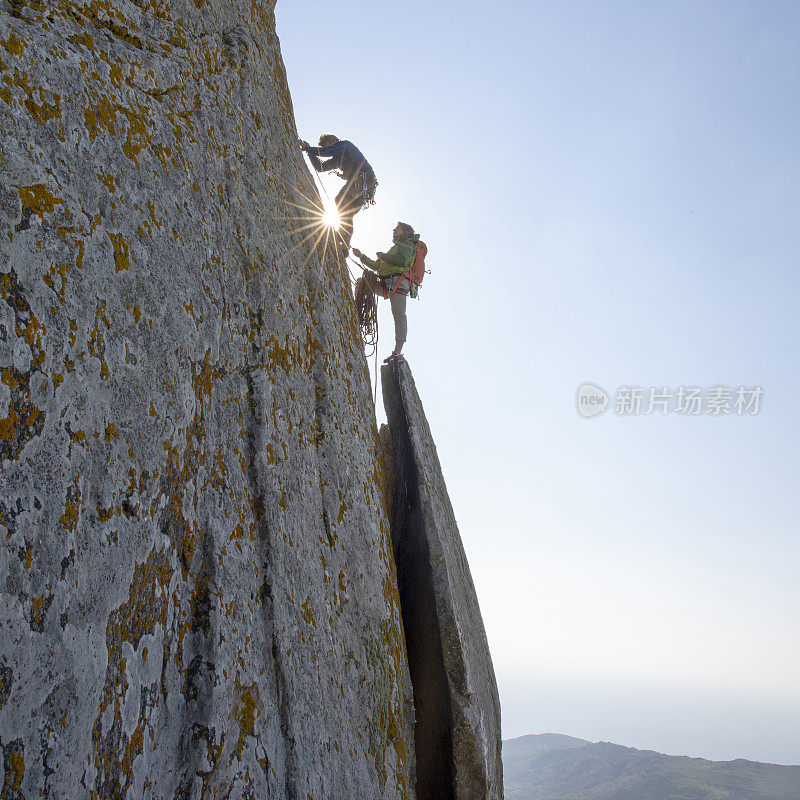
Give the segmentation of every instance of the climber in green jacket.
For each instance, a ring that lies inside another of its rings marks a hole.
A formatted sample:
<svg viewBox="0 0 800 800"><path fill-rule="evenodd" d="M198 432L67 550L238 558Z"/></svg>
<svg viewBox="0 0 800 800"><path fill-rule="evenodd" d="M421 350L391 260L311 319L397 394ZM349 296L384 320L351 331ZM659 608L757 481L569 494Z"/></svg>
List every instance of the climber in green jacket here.
<svg viewBox="0 0 800 800"><path fill-rule="evenodd" d="M377 252L375 261L354 247L353 252L361 261L365 268L364 276L373 292L389 299L395 326L395 347L392 353L385 359L385 363L400 356L407 334L407 317L406 312L407 298L412 289L408 275L415 260L417 247L420 237L408 223L398 222L393 232L393 245L387 253Z"/></svg>

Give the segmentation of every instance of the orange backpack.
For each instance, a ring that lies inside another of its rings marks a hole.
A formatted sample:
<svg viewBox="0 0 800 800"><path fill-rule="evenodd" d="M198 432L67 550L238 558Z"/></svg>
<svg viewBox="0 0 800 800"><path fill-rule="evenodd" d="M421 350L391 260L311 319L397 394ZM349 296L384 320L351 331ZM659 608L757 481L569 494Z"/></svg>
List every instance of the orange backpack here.
<svg viewBox="0 0 800 800"><path fill-rule="evenodd" d="M425 258L427 255L428 249L426 245L423 241L418 241L416 248L416 252L414 262L410 270L410 281L417 287L422 283L425 273Z"/></svg>
<svg viewBox="0 0 800 800"><path fill-rule="evenodd" d="M394 276L393 287L389 290L384 290L384 297L388 297L389 293L395 293L406 294L412 298L418 297L418 290L426 272L425 265L425 258L428 251L427 246L423 241L418 241L413 263L407 271L398 275ZM399 288L404 278L409 278L410 290L408 293L399 290Z"/></svg>

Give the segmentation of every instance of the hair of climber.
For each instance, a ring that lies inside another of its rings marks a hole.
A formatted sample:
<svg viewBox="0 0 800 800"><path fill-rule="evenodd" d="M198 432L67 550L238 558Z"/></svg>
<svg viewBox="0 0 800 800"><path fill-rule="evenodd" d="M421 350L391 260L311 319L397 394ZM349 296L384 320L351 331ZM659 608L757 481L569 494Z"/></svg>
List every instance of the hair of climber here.
<svg viewBox="0 0 800 800"><path fill-rule="evenodd" d="M397 222L396 231L398 236L403 236L410 237L414 235L415 231L413 227L409 224L404 222L399 221Z"/></svg>
<svg viewBox="0 0 800 800"><path fill-rule="evenodd" d="M333 145L340 141L338 137L332 134L328 133L322 133L319 138L319 147L328 147Z"/></svg>

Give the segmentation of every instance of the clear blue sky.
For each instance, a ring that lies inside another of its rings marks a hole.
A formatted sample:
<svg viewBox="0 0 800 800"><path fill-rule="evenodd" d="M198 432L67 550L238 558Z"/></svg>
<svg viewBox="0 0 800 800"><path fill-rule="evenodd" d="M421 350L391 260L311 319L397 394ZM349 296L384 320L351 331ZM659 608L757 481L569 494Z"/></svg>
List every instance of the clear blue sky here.
<svg viewBox="0 0 800 800"><path fill-rule="evenodd" d="M800 515L798 317L800 287L800 6L793 2L404 2L278 2L277 20L300 135L312 141L325 130L357 142L379 175L378 206L357 217L354 244L365 251L386 250L395 219L410 221L428 243L430 269L420 300L411 304L407 353L434 433L481 602L503 702L504 737L552 731L678 754L800 764ZM614 394L617 386L762 386L765 394L757 417L577 415L575 389L587 380ZM382 356L391 349L391 318L381 310Z"/></svg>

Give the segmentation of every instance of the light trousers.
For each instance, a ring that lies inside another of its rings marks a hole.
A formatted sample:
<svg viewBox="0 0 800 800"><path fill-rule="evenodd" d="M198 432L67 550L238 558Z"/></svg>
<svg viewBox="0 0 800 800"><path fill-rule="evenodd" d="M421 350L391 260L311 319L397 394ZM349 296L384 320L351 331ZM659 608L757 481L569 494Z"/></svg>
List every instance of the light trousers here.
<svg viewBox="0 0 800 800"><path fill-rule="evenodd" d="M396 291L390 291L393 284L393 276L386 278L386 285L374 272L365 271L366 280L371 289L377 294L383 295L384 291L389 291L388 297L394 321L396 343L401 344L405 343L407 336L407 293L410 288L408 279L404 278L400 281Z"/></svg>

